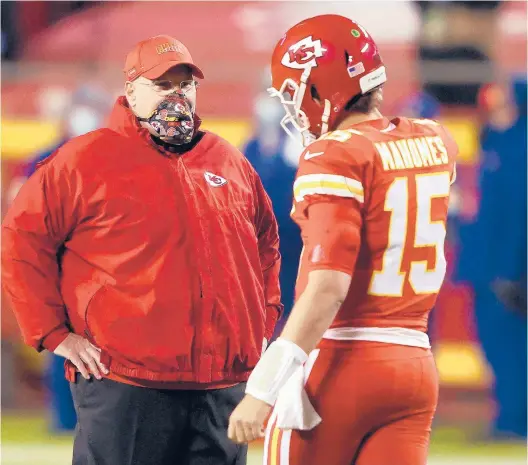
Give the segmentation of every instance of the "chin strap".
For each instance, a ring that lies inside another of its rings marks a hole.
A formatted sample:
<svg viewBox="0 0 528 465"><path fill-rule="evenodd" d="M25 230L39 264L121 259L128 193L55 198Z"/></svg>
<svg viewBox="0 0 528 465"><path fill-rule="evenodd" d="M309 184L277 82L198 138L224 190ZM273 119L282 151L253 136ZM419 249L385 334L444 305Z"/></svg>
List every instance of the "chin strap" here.
<svg viewBox="0 0 528 465"><path fill-rule="evenodd" d="M328 131L328 123L330 115L331 109L331 103L329 100L325 99L324 109L322 117L321 134L322 135L326 134Z"/></svg>

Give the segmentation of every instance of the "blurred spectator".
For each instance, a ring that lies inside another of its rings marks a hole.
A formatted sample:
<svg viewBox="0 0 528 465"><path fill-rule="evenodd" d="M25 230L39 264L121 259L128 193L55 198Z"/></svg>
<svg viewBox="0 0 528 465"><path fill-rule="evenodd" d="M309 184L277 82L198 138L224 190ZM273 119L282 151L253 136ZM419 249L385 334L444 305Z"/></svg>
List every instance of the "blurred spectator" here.
<svg viewBox="0 0 528 465"><path fill-rule="evenodd" d="M8 189L8 196L12 201L20 188L27 179L36 170L38 163L44 160L70 139L97 129L102 126L105 119L110 110L113 99L100 87L93 85L83 85L74 92L70 103L62 115L60 137L58 143L35 156L27 165L22 176L13 179ZM56 432L74 431L76 423L76 417L69 384L64 375L64 359L49 352L45 377L45 383L49 396L51 429Z"/></svg>
<svg viewBox="0 0 528 465"><path fill-rule="evenodd" d="M103 122L110 110L113 100L112 96L99 86L91 84L81 86L73 92L70 102L64 110L60 119L60 130L59 139L56 144L33 156L25 166L21 175L13 178L7 190L8 204L10 204L27 178L35 171L37 164L46 158L71 138L79 136L101 127Z"/></svg>
<svg viewBox="0 0 528 465"><path fill-rule="evenodd" d="M61 139L56 147L44 152L29 165L29 172L32 173L36 169L36 164L44 159L51 153L70 139L87 133L101 127L110 110L113 100L112 96L100 87L92 84L80 86L73 94L70 105L66 108L61 121Z"/></svg>
<svg viewBox="0 0 528 465"><path fill-rule="evenodd" d="M293 305L295 284L302 245L299 229L289 216L293 203L293 184L302 147L300 138L298 142L287 136L280 126L280 122L284 114L284 110L279 102L263 93L257 96L254 107L254 132L244 149L244 153L254 167L261 179L265 189L270 197L279 226L280 248L282 259L280 278L282 301L284 305L283 323ZM279 326L276 331L280 331Z"/></svg>
<svg viewBox="0 0 528 465"><path fill-rule="evenodd" d="M488 87L481 100L487 115L481 134L480 208L475 221L460 228L460 255L457 275L459 279L470 282L474 289L477 326L484 353L495 375L494 393L496 398L497 408L492 435L498 438L506 436L526 437L527 419L527 361L526 290L527 194L526 190L527 150L526 78L515 82L512 88L503 89L499 86Z"/></svg>
<svg viewBox="0 0 528 465"><path fill-rule="evenodd" d="M16 56L17 48L15 14L15 2L0 2L1 18L1 56L2 60L13 60Z"/></svg>
<svg viewBox="0 0 528 465"><path fill-rule="evenodd" d="M422 24L419 39L419 60L421 76L425 90L433 95L445 104L475 105L482 80L489 80L493 78L494 69L492 51L498 23L496 10L500 5L501 1L415 1L421 12Z"/></svg>
<svg viewBox="0 0 528 465"><path fill-rule="evenodd" d="M406 96L397 103L395 113L404 115L410 118L415 118L438 119L441 109L440 102L435 97L424 91L419 91L407 96Z"/></svg>

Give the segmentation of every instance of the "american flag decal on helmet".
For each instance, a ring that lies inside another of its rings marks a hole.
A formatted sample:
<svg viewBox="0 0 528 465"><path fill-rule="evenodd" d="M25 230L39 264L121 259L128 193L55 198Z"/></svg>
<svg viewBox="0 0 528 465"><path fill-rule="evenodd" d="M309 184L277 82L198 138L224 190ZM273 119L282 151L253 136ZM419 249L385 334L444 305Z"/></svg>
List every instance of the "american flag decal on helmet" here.
<svg viewBox="0 0 528 465"><path fill-rule="evenodd" d="M357 63L347 67L347 69L348 73L351 78L359 75L365 72L365 70L364 66L362 62L358 62L360 63Z"/></svg>

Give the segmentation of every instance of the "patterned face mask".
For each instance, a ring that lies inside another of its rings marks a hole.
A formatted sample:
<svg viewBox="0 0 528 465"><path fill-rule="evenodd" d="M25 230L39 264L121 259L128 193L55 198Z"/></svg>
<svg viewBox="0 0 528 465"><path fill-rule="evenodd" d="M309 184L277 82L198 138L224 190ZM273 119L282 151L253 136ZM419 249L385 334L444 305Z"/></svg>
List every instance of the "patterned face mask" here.
<svg viewBox="0 0 528 465"><path fill-rule="evenodd" d="M140 121L146 122L163 141L171 144L180 145L188 143L192 140L195 131L194 116L190 104L183 94L175 93L167 96L151 114L148 118L139 118Z"/></svg>

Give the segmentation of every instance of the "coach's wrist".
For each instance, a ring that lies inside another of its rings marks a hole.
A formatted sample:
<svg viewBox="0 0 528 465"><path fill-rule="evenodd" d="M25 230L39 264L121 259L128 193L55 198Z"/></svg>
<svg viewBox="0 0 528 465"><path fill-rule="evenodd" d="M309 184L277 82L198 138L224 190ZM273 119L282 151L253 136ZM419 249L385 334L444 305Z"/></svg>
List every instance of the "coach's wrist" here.
<svg viewBox="0 0 528 465"><path fill-rule="evenodd" d="M276 326L280 316L280 310L276 306L272 305L268 305L266 310L266 314L265 331L264 336L268 341L272 339Z"/></svg>
<svg viewBox="0 0 528 465"><path fill-rule="evenodd" d="M49 352L53 352L66 338L70 333L70 332L66 326L62 326L49 333L42 341L42 347L49 351Z"/></svg>

